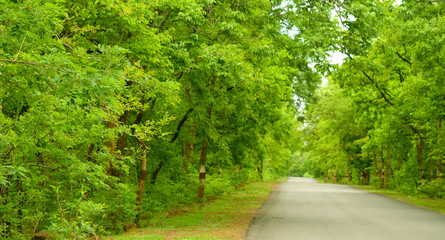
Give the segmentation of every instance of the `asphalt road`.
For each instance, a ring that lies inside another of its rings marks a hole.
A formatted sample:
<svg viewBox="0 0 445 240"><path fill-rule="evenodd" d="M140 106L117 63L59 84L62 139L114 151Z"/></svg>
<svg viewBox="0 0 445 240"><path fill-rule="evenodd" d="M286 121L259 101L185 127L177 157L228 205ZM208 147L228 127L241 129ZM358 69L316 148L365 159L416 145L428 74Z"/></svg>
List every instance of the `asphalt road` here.
<svg viewBox="0 0 445 240"><path fill-rule="evenodd" d="M349 239L360 240L374 239L379 240L412 240L436 240L445 239L445 215L421 208L379 195L362 191L349 186L317 183L314 179L296 178L289 178L286 182L281 184L270 196L260 209L260 213L255 216L248 229L246 240L260 240L264 239L271 240L277 239L326 240L330 239L337 240L345 240Z"/></svg>

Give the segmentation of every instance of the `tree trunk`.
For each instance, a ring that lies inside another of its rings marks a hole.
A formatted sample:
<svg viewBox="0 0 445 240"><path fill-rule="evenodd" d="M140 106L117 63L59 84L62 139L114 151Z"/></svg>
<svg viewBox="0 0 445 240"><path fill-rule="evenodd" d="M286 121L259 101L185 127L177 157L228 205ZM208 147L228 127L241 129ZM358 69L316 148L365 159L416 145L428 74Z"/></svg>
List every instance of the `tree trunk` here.
<svg viewBox="0 0 445 240"><path fill-rule="evenodd" d="M384 172L385 174L385 178L384 185L386 189L389 189L390 177L391 173L390 168L390 154L388 150L388 153L387 158L384 164L385 168ZM382 151L382 159L383 157L383 149Z"/></svg>
<svg viewBox="0 0 445 240"><path fill-rule="evenodd" d="M375 173L378 180L379 180L379 185L381 181L381 179L379 166L376 155L376 151L374 149L373 154L375 169Z"/></svg>
<svg viewBox="0 0 445 240"><path fill-rule="evenodd" d="M185 177L184 184L187 185L188 167L188 163L192 161L193 159L194 143L196 135L196 129L197 129L195 124L193 124L190 128L188 132L190 138L185 139L183 143L183 165L184 173Z"/></svg>
<svg viewBox="0 0 445 240"><path fill-rule="evenodd" d="M125 155L125 149L127 145L127 134L123 133L124 134L119 134L119 136L116 145L117 150L119 150L120 155L123 156ZM128 122L128 117L130 112L127 110L125 110L123 115L119 118L119 122L126 125Z"/></svg>
<svg viewBox="0 0 445 240"><path fill-rule="evenodd" d="M441 127L441 122L442 121L438 120L438 124L437 126L438 130L437 139L437 151L436 155L437 159L436 158L437 166L437 170L436 177L440 179L440 177L441 179L443 174L442 163L442 158L440 141L439 140L442 135L441 132L442 125Z"/></svg>
<svg viewBox="0 0 445 240"><path fill-rule="evenodd" d="M402 159L399 155L398 160L398 171L400 171L402 166Z"/></svg>
<svg viewBox="0 0 445 240"><path fill-rule="evenodd" d="M416 145L417 149L417 159L420 171L422 182L423 184L425 181L425 176L424 174L425 170L423 164L423 156L424 144L424 140L422 136L419 136L417 140L418 140Z"/></svg>
<svg viewBox="0 0 445 240"><path fill-rule="evenodd" d="M139 142L141 146L142 151L141 160L141 168L139 181L137 195L136 209L137 213L136 222L137 226L140 227L141 213L142 194L143 192L147 170L147 159L146 161L147 148L146 144L143 141L139 140Z"/></svg>
<svg viewBox="0 0 445 240"><path fill-rule="evenodd" d="M206 168L207 151L208 143L208 139L206 136L203 141L202 146L200 158L199 178L198 200L200 202L202 202L204 197L205 188Z"/></svg>
<svg viewBox="0 0 445 240"><path fill-rule="evenodd" d="M334 179L334 183L337 183L337 179L338 175L337 176L338 170L338 168L337 165L334 171L334 177L333 175Z"/></svg>
<svg viewBox="0 0 445 240"><path fill-rule="evenodd" d="M370 181L370 174L371 176L370 172L365 172L366 178L365 176L366 181L366 185L369 185Z"/></svg>
<svg viewBox="0 0 445 240"><path fill-rule="evenodd" d="M0 224L2 225L3 229L0 233L1 234L0 236L6 239L10 239L11 235L12 235L11 222L7 220L8 219L4 216L6 215L6 211L4 212L2 211L0 219ZM9 204L8 203L9 198L8 193L9 195L9 189L10 185L8 184L2 185L4 184L0 185L0 192L1 196L0 200L0 204L5 205ZM10 175L6 175L6 179L7 183L12 181L12 176Z"/></svg>
<svg viewBox="0 0 445 240"><path fill-rule="evenodd" d="M349 184L350 178L349 166L350 158L348 154L347 158L346 167L346 184Z"/></svg>
<svg viewBox="0 0 445 240"><path fill-rule="evenodd" d="M200 158L199 177L198 201L199 202L203 202L204 195L205 189L206 169L207 151L209 138L206 134L203 139ZM213 76L210 81L209 86L210 92L214 93L213 92L213 90L217 77ZM212 116L212 111L213 105L210 103L207 107L207 117L210 121Z"/></svg>
<svg viewBox="0 0 445 240"><path fill-rule="evenodd" d="M105 145L106 145L111 156L108 159L108 166L106 167L106 171L107 175L116 177L120 177L120 173L119 173L118 169L115 168L113 164L113 155L115 154L115 150L116 146L114 142L110 141L106 141ZM108 129L112 129L116 127L116 124L112 121L107 121L105 124L106 128Z"/></svg>
<svg viewBox="0 0 445 240"><path fill-rule="evenodd" d="M326 183L329 182L329 170L327 170L325 174L325 181Z"/></svg>
<svg viewBox="0 0 445 240"><path fill-rule="evenodd" d="M164 164L164 161L161 160L157 167L154 171L152 175L151 176L150 180L150 184L155 184L156 181L159 173L162 168Z"/></svg>
<svg viewBox="0 0 445 240"><path fill-rule="evenodd" d="M434 168L433 159L433 155L431 155L430 158L430 180L433 181L434 179Z"/></svg>
<svg viewBox="0 0 445 240"><path fill-rule="evenodd" d="M263 165L264 161L262 157L261 159L260 162L259 170L258 168L259 172L259 173L261 181L264 181L263 174Z"/></svg>

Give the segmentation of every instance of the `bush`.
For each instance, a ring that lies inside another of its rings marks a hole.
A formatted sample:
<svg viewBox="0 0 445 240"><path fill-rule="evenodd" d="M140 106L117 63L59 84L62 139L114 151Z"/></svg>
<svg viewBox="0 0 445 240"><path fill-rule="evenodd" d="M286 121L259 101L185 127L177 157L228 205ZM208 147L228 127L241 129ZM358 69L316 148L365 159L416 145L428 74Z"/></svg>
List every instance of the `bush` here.
<svg viewBox="0 0 445 240"><path fill-rule="evenodd" d="M441 179L437 179L430 182L427 182L423 184L418 187L419 192L426 195L427 197L432 198L437 198L437 197L441 198L445 197L445 184L444 186L445 181Z"/></svg>
<svg viewBox="0 0 445 240"><path fill-rule="evenodd" d="M206 195L213 196L222 196L233 191L235 191L234 190L236 186L232 182L230 179L225 178L221 176L214 176L208 175L206 181L207 181L206 188Z"/></svg>
<svg viewBox="0 0 445 240"><path fill-rule="evenodd" d="M305 178L313 178L314 176L309 173L310 172L305 172L303 176Z"/></svg>

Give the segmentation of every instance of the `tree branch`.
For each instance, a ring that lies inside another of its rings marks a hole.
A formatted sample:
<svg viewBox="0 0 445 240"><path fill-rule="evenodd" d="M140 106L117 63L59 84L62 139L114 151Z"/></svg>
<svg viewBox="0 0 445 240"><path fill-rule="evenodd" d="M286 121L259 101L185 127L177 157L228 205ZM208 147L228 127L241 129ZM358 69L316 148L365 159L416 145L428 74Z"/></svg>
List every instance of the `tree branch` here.
<svg viewBox="0 0 445 240"><path fill-rule="evenodd" d="M0 62L7 62L20 64L24 64L38 66L48 69L50 69L57 70L57 69L51 66L46 65L34 62L26 61L14 60L4 59L0 59Z"/></svg>
<svg viewBox="0 0 445 240"><path fill-rule="evenodd" d="M396 52L395 52L397 56L405 62L409 64L410 65L412 65L412 63L407 59L402 56L401 55L400 53Z"/></svg>
<svg viewBox="0 0 445 240"><path fill-rule="evenodd" d="M379 92L380 94L384 99L387 103L393 106L395 104L391 102L387 97L383 91L382 93L382 91L379 87L377 83L364 71L361 72L367 77L367 79L372 83L373 83Z"/></svg>
<svg viewBox="0 0 445 240"><path fill-rule="evenodd" d="M158 29L161 29L163 27L165 23L168 19L172 11L173 10L168 10L163 14L164 18L164 19L159 22L157 26Z"/></svg>
<svg viewBox="0 0 445 240"><path fill-rule="evenodd" d="M176 140L179 135L181 129L183 125L186 121L188 119L188 115L195 109L191 108L186 112L186 113L182 119L179 123L177 127L177 129L175 133L170 141L170 143L172 143Z"/></svg>

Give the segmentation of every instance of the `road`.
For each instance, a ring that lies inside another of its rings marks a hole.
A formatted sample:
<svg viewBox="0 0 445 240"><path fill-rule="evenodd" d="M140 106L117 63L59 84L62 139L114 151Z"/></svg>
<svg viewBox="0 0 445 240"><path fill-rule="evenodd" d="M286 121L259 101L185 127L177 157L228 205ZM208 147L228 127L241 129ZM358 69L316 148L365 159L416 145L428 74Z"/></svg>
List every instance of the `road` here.
<svg viewBox="0 0 445 240"><path fill-rule="evenodd" d="M346 185L326 184L317 183L314 179L298 178L289 178L286 182L282 183L270 196L260 209L260 213L256 215L250 224L246 239L251 240L297 239L306 240L345 240L349 239L360 240L374 239L379 240L412 240L434 240L445 239L445 215L421 208L389 198L375 194L362 191Z"/></svg>

